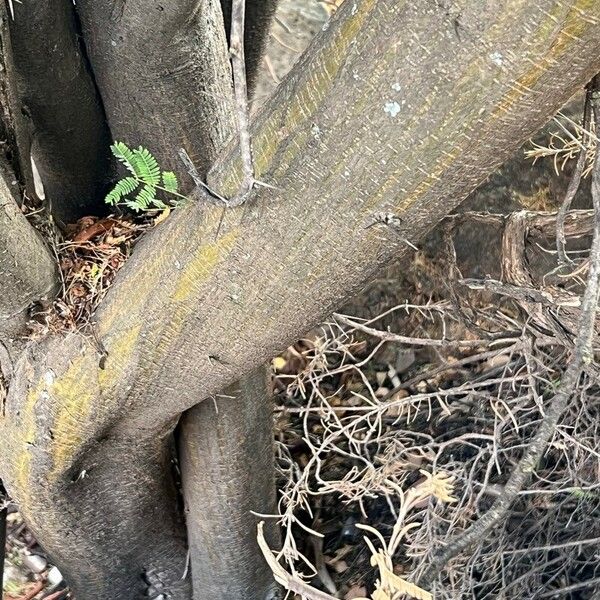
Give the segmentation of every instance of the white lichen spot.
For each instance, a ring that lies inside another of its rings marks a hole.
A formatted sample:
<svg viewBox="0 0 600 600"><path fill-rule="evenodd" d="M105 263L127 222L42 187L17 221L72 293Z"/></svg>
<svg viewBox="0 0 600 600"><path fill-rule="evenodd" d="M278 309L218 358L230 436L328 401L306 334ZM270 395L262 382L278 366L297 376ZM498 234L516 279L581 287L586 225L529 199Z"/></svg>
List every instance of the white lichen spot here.
<svg viewBox="0 0 600 600"><path fill-rule="evenodd" d="M401 109L400 104L397 103L399 102L393 101L389 101L385 103L384 107L384 111L389 114L392 118L396 117L399 113Z"/></svg>
<svg viewBox="0 0 600 600"><path fill-rule="evenodd" d="M349 177L350 175L350 171L346 169L343 174L344 174L345 177Z"/></svg>
<svg viewBox="0 0 600 600"><path fill-rule="evenodd" d="M392 84L391 87L393 90L398 92L401 91L402 87L401 87L400 83L396 82Z"/></svg>
<svg viewBox="0 0 600 600"><path fill-rule="evenodd" d="M358 7L356 2L354 2L351 12L352 16L356 15L356 14L358 11Z"/></svg>
<svg viewBox="0 0 600 600"><path fill-rule="evenodd" d="M54 383L56 376L53 370L49 368L49 370L45 372L44 377L45 384L48 386L52 386Z"/></svg>
<svg viewBox="0 0 600 600"><path fill-rule="evenodd" d="M325 22L322 27L322 31L327 31L329 29L330 25L330 24L329 20Z"/></svg>
<svg viewBox="0 0 600 600"><path fill-rule="evenodd" d="M313 124L311 127L311 132L314 138L318 140L319 138L320 140L321 132L321 131L318 125L317 124Z"/></svg>
<svg viewBox="0 0 600 600"><path fill-rule="evenodd" d="M500 52L496 51L489 55L489 58L498 66L502 66L504 62L504 57Z"/></svg>

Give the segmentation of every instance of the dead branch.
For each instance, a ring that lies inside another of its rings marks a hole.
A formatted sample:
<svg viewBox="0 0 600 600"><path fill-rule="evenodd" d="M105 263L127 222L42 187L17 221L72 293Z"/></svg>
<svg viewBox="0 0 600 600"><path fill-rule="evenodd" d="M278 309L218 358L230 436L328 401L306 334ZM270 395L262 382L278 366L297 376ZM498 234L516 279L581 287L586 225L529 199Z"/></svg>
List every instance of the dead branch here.
<svg viewBox="0 0 600 600"><path fill-rule="evenodd" d="M578 333L574 346L571 360L565 372L555 395L548 403L541 425L512 473L501 494L495 501L491 509L455 540L448 543L442 552L435 557L427 569L419 579L419 585L428 588L450 560L478 542L496 525L505 518L514 500L530 478L545 450L548 442L555 432L559 420L576 389L582 372L586 365L593 362L592 342L594 334L594 326L600 290L600 156L597 155L593 171L592 194L594 205L594 236L590 253L590 268L587 285L582 300ZM600 92L595 77L591 98L596 125L600 125Z"/></svg>
<svg viewBox="0 0 600 600"><path fill-rule="evenodd" d="M354 329L362 332L387 342L393 342L407 345L439 347L451 348L458 347L478 347L484 344L488 344L490 340L481 339L471 340L456 340L420 338L404 336L387 331L378 330L367 326L352 319L347 316L335 312L334 316L338 321ZM514 342L515 338L511 337L496 339L495 344L510 343Z"/></svg>
<svg viewBox="0 0 600 600"><path fill-rule="evenodd" d="M586 90L582 123L583 137L582 142L574 172L569 183L565 196L557 214L556 239L556 247L560 265L572 264L572 262L565 252L565 219L574 198L579 188L586 164L589 148L592 142L591 137L588 133L591 123L591 97L592 91L589 86Z"/></svg>

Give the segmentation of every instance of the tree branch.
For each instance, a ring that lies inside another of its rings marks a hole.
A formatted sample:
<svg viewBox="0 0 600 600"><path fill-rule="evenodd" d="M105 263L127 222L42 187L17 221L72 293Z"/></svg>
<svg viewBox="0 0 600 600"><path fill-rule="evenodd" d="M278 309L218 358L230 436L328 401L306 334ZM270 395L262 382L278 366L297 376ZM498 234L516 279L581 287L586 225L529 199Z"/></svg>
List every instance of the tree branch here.
<svg viewBox="0 0 600 600"><path fill-rule="evenodd" d="M56 268L53 258L39 235L27 221L20 209L3 175L0 180L0 342L16 335L24 333L21 329L27 317L26 310L33 302L51 296L58 281Z"/></svg>
<svg viewBox="0 0 600 600"><path fill-rule="evenodd" d="M272 20L279 0L246 0L245 5L244 32L243 38L244 42L245 66L249 92L251 97L256 81L258 72L265 49ZM234 0L221 0L221 3L226 29L230 38L232 22L232 11Z"/></svg>
<svg viewBox="0 0 600 600"><path fill-rule="evenodd" d="M582 143L583 145L579 152L574 172L568 186L562 203L559 209L557 217L556 238L556 245L559 261L559 265L564 266L572 263L571 259L567 256L565 249L565 220L574 198L580 186L591 142L590 136L585 132L589 132L591 123L591 90L587 88L585 97L582 122L583 136Z"/></svg>
<svg viewBox="0 0 600 600"><path fill-rule="evenodd" d="M237 112L237 120L240 152L242 163L243 181L240 189L229 203L230 206L242 204L253 187L254 183L254 172L249 124L248 94L246 76L246 65L244 47L244 33L246 0L232 0L232 15L230 39L230 53L233 73L234 93Z"/></svg>

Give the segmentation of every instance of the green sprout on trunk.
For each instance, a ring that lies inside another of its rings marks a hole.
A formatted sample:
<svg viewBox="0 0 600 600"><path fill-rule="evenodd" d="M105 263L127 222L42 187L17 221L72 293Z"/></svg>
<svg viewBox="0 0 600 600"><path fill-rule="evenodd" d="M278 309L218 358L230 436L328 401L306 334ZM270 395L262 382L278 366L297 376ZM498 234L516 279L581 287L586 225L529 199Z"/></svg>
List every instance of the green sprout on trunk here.
<svg viewBox="0 0 600 600"><path fill-rule="evenodd" d="M129 170L130 175L120 179L112 190L105 198L105 202L112 206L122 203L135 212L168 208L166 203L157 198L157 192L161 191L179 199L185 199L185 196L178 193L178 181L174 172L161 170L156 159L149 150L141 146L136 149L130 149L125 143L116 141L111 147L112 154Z"/></svg>

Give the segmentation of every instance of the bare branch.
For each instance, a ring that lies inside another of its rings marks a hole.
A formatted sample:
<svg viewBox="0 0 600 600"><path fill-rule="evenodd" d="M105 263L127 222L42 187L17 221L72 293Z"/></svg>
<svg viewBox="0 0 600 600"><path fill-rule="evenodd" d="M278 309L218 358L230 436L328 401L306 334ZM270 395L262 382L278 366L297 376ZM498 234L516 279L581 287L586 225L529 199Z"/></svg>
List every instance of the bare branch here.
<svg viewBox="0 0 600 600"><path fill-rule="evenodd" d="M484 339L476 340L460 340L456 341L443 339L435 339L419 338L404 336L387 331L378 330L367 326L339 313L335 313L334 316L340 322L352 328L387 342L393 342L406 345L438 347L478 347L489 342L489 340ZM515 338L506 338L494 340L496 344L509 343L513 343Z"/></svg>
<svg viewBox="0 0 600 600"><path fill-rule="evenodd" d="M244 29L243 33L246 77L248 84L249 96L252 96L252 92L257 79L257 75L264 52L272 20L276 11L278 0L247 0L245 10ZM236 0L221 0L226 30L231 36L232 26L232 14L235 10L233 5Z"/></svg>
<svg viewBox="0 0 600 600"><path fill-rule="evenodd" d="M267 388L267 375L264 368L260 368L214 398L202 403L185 413L178 431L180 464L182 471L183 491L187 508L186 523L191 554L191 571L195 597L205 600L268 598L275 586L268 568L261 559L254 535L258 519L253 513L275 513L276 507L275 466L273 444L271 403ZM269 543L278 547L279 541L276 522L272 519L267 528Z"/></svg>
<svg viewBox="0 0 600 600"><path fill-rule="evenodd" d="M514 500L530 478L545 450L548 442L555 432L558 422L577 387L582 371L593 359L592 341L600 291L600 152L596 159L593 172L592 193L594 204L594 236L590 253L590 268L586 289L582 299L580 322L571 360L552 399L548 403L542 423L512 473L501 494L495 501L491 509L458 538L449 542L441 553L435 557L430 565L419 579L419 584L428 588L450 560L479 541L507 515ZM600 126L600 91L597 86L596 77L591 93L592 103L596 124Z"/></svg>
<svg viewBox="0 0 600 600"><path fill-rule="evenodd" d="M579 188L586 163L589 147L592 141L586 133L589 129L591 124L591 89L588 87L586 91L584 106L582 126L583 132L582 146L579 153L574 172L569 183L566 193L557 215L556 240L556 244L559 260L559 265L573 264L565 252L565 219L574 198Z"/></svg>
<svg viewBox="0 0 600 600"><path fill-rule="evenodd" d="M251 190L254 184L254 173L249 126L248 98L246 76L246 67L244 51L245 0L232 0L232 13L230 43L230 54L232 66L235 98L237 111L239 146L242 162L243 181L240 189L234 198L228 200L231 206L241 205L245 200L247 195Z"/></svg>

